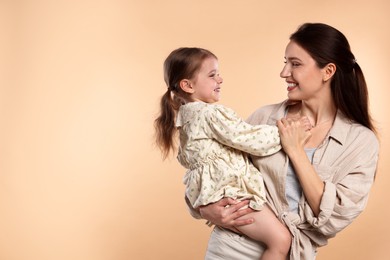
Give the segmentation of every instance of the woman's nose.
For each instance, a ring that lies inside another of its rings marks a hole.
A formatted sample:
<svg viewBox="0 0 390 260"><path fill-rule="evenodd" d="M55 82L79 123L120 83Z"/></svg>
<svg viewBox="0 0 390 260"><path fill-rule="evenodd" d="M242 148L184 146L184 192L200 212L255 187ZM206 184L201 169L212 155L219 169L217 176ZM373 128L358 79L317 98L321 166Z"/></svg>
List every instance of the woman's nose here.
<svg viewBox="0 0 390 260"><path fill-rule="evenodd" d="M287 65L287 63L283 68L281 72L280 73L280 77L282 78L286 78L290 76L291 76L291 72Z"/></svg>

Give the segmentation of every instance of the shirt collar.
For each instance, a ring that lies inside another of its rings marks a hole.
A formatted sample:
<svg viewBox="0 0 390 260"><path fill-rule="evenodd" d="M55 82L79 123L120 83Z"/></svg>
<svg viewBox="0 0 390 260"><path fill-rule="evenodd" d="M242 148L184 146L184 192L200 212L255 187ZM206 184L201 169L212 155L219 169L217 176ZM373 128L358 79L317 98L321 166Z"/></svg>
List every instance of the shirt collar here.
<svg viewBox="0 0 390 260"><path fill-rule="evenodd" d="M334 139L342 145L344 144L347 138L347 136L352 125L352 121L345 116L340 110L338 110L336 116L335 120L331 129L330 128L329 137L330 137Z"/></svg>
<svg viewBox="0 0 390 260"><path fill-rule="evenodd" d="M333 139L342 145L344 144L346 139L347 139L347 135L352 125L352 124L351 120L346 117L340 110L338 110L336 116L334 123L332 127L329 132L328 137ZM275 111L272 111L267 123L268 124L272 125L276 125L277 120L278 120L286 115L287 109L294 101L286 100L279 105L281 106L276 106L274 110Z"/></svg>

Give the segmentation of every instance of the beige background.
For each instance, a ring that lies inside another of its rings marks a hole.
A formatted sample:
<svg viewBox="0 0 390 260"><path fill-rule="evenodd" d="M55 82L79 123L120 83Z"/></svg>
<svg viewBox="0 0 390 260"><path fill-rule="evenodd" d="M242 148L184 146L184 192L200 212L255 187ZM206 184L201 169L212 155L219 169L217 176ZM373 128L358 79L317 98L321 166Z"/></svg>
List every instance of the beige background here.
<svg viewBox="0 0 390 260"><path fill-rule="evenodd" d="M183 186L181 180L184 171L173 158L162 163L158 150L152 144L152 122L157 113L159 98L165 90L162 75L162 62L172 49L182 46L199 46L212 50L220 59L221 74L224 78L222 103L235 109L242 117L246 117L259 106L280 101L286 97L286 86L278 74L283 65L284 49L290 35L302 22L327 22L345 33L369 84L372 112L380 130L381 144L381 158L376 182L373 188L367 209L355 222L320 250L318 259L355 259L387 259L389 243L389 161L383 157L390 152L389 133L390 129L389 112L390 6L388 0L318 1L306 0L278 1L242 0L155 1L85 0L25 0L14 1L0 0L0 260L71 260L180 259L202 259L210 230L203 222L192 219L187 212L183 199Z"/></svg>

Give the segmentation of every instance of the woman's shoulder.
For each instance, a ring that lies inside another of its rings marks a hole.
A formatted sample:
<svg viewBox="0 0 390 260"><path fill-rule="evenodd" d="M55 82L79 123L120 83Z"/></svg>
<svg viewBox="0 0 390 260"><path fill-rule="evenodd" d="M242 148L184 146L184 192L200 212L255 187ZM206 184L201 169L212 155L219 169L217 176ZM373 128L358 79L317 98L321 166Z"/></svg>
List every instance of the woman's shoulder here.
<svg viewBox="0 0 390 260"><path fill-rule="evenodd" d="M348 134L353 141L353 139L357 140L361 140L360 141L365 143L369 143L372 145L379 146L379 140L377 135L370 129L358 123L352 123L351 126L350 130Z"/></svg>
<svg viewBox="0 0 390 260"><path fill-rule="evenodd" d="M369 147L377 149L379 148L379 140L377 134L370 129L358 123L352 121L348 119L340 112L338 112L335 122L330 134L333 137L343 144L350 146L363 146L367 148Z"/></svg>
<svg viewBox="0 0 390 260"><path fill-rule="evenodd" d="M288 106L292 104L292 102L288 100L285 100L279 103L270 104L262 106L257 109L248 117L247 122L251 124L255 124L266 123L270 117L275 117L275 119L278 119L283 116Z"/></svg>

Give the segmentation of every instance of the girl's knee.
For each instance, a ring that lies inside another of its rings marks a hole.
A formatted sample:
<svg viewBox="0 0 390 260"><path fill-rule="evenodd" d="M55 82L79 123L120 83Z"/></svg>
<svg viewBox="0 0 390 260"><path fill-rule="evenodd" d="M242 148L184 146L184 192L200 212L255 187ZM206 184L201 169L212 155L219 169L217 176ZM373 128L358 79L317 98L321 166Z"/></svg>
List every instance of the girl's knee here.
<svg viewBox="0 0 390 260"><path fill-rule="evenodd" d="M268 250L273 253L271 254L287 256L291 246L292 241L292 237L290 233L286 228L285 230L278 232L276 236L275 235L271 242L270 240L270 244L267 244Z"/></svg>
<svg viewBox="0 0 390 260"><path fill-rule="evenodd" d="M277 242L277 247L280 252L286 255L287 255L290 249L292 242L292 236L290 232L286 229L285 231L280 233L280 236Z"/></svg>

